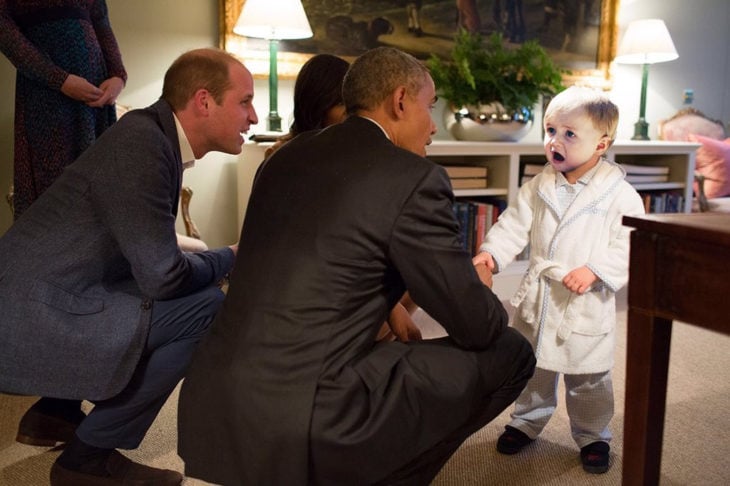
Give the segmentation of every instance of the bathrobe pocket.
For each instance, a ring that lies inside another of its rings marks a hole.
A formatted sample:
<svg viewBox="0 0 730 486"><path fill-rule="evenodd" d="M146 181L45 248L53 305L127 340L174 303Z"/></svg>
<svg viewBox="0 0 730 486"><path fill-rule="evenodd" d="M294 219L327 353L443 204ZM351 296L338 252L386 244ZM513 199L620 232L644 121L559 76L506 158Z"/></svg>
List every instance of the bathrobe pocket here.
<svg viewBox="0 0 730 486"><path fill-rule="evenodd" d="M572 332L588 336L597 336L607 334L615 328L615 303L614 294L604 288L599 290L587 292L581 295L573 294L567 307L563 321L559 327L558 334L562 339L567 339Z"/></svg>

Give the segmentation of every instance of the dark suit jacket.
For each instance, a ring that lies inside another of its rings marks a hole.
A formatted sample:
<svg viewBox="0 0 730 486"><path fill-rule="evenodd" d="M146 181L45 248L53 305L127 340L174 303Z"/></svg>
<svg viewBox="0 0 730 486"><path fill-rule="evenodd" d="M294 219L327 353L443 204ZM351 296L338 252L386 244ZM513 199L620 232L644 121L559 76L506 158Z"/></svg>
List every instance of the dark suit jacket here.
<svg viewBox="0 0 730 486"><path fill-rule="evenodd" d="M374 344L378 329L407 287L417 303L448 330L461 356L464 348L483 349L506 328L506 312L494 294L479 281L469 256L458 242L458 225L452 209L453 195L445 171L430 161L395 146L373 122L355 117L317 133L306 133L285 144L267 162L254 184L241 236L239 254L224 307L195 356L182 390L179 411L179 447L189 475L228 485L307 485L309 452L325 453L330 448L350 448L361 461L342 465L348 484L363 484L379 478L405 460L433 446L473 412L471 385L456 372L446 378L447 388L434 381L426 364L409 362L413 345L400 343ZM449 374L453 368L439 357L442 346L433 348L434 372Z"/></svg>
<svg viewBox="0 0 730 486"><path fill-rule="evenodd" d="M20 217L0 240L0 390L14 393L83 399L105 399L118 393L128 382L144 348L153 301L183 296L215 282L231 268L234 254L228 248L197 254L183 254L176 245L175 224L182 174L179 144L172 111L166 102L160 101L146 109L130 112L113 125Z"/></svg>

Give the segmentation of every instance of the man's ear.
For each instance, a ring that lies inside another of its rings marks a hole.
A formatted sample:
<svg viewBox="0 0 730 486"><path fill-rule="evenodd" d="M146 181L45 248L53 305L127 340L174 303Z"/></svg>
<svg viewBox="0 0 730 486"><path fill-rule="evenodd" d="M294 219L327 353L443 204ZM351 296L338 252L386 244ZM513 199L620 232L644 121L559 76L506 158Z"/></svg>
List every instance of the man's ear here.
<svg viewBox="0 0 730 486"><path fill-rule="evenodd" d="M203 88L196 90L193 96L192 102L196 112L205 116L207 116L208 112L209 104L213 101L209 91Z"/></svg>
<svg viewBox="0 0 730 486"><path fill-rule="evenodd" d="M392 101L393 111L396 118L403 118L405 111L405 99L407 95L406 89L404 86L400 86L393 92L392 97Z"/></svg>

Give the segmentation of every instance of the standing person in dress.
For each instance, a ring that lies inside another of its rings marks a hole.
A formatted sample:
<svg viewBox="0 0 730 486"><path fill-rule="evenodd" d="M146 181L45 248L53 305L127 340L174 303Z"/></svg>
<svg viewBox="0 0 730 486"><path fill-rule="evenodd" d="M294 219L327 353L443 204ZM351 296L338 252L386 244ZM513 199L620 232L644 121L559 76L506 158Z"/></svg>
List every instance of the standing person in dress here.
<svg viewBox="0 0 730 486"><path fill-rule="evenodd" d="M183 475L135 463L117 450L138 447L164 403L184 375L193 352L224 299L219 283L232 268L238 244L200 252L182 252L177 243L175 225L184 166L212 151L239 155L247 129L258 121L253 104L253 77L238 59L224 51L210 48L183 53L166 71L161 98L147 108L130 111L97 139L25 212L0 239L0 392L89 401L94 405L87 417L76 408L76 416L34 405L25 416L32 416L32 432L53 443L67 442L50 470L51 486L146 484L158 486L179 485Z"/></svg>
<svg viewBox="0 0 730 486"><path fill-rule="evenodd" d="M430 115L436 100L434 83L422 63L398 49L383 47L368 51L353 62L342 85L348 117L344 122L298 135L270 157L253 186L227 298L182 385L178 410L179 448L188 475L224 485L393 484L428 484L462 442L512 403L532 374L535 359L527 341L507 325L507 313L491 288L491 276L484 265L477 269L460 244L450 183L444 169L424 157L436 127ZM376 334L407 287L414 301L445 328L450 336L432 340L375 342Z"/></svg>
<svg viewBox="0 0 730 486"><path fill-rule="evenodd" d="M56 179L68 164L72 162L107 128L116 121L115 102L125 84L127 76L119 49L109 21L105 0L0 0L0 50L17 69L15 109L14 172L14 220L18 218Z"/></svg>
<svg viewBox="0 0 730 486"><path fill-rule="evenodd" d="M529 269L511 303L518 308L512 325L531 341L538 359L535 374L517 400L511 421L497 442L498 452L513 455L535 440L554 413L559 375L563 374L566 387L566 400L573 438L579 448L583 468L592 474L608 471L611 433L608 428L614 409L611 370L614 364L616 314L615 295L628 281L629 229L622 224L622 216L644 214L643 204L636 190L626 181L624 169L603 157L615 139L619 110L601 91L573 86L551 99L544 116L544 149L548 162L543 171L520 188L516 204L508 208L488 233L474 262L498 271L504 269L529 243L530 253Z"/></svg>

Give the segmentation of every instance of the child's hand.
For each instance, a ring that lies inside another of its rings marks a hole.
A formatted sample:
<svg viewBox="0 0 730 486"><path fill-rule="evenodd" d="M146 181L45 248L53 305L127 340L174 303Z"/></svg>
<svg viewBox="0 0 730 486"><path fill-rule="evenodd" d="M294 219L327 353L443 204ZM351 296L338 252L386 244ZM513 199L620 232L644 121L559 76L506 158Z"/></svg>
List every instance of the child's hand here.
<svg viewBox="0 0 730 486"><path fill-rule="evenodd" d="M490 272L494 272L495 265L492 256L487 252L481 252L474 256L472 260L474 265L477 266L482 263L486 264L487 268Z"/></svg>
<svg viewBox="0 0 730 486"><path fill-rule="evenodd" d="M592 284L598 280L598 278L587 266L582 266L571 271L565 276L562 282L567 289L575 293L582 294L589 290Z"/></svg>

